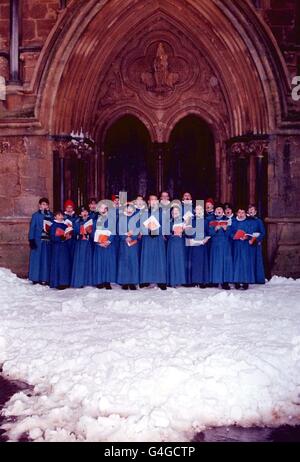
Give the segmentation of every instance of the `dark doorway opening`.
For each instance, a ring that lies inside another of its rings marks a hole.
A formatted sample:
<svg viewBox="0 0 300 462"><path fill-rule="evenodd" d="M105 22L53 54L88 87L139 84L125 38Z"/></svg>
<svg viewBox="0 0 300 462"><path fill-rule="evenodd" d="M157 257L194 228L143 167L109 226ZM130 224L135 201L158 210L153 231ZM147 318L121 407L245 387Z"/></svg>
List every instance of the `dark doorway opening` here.
<svg viewBox="0 0 300 462"><path fill-rule="evenodd" d="M129 201L134 198L139 194L145 196L156 189L156 166L155 159L152 153L150 136L144 124L137 118L131 115L126 115L116 121L109 129L106 135L104 146L105 158L105 188L106 198L121 191L127 191Z"/></svg>
<svg viewBox="0 0 300 462"><path fill-rule="evenodd" d="M215 158L215 145L213 133L207 123L196 115L188 115L179 121L174 128L171 134L169 144L169 148L166 154L164 169L164 183L166 188L170 193L172 197L179 197L185 192L191 192L194 199L201 200L210 197L215 197L216 187Z"/></svg>

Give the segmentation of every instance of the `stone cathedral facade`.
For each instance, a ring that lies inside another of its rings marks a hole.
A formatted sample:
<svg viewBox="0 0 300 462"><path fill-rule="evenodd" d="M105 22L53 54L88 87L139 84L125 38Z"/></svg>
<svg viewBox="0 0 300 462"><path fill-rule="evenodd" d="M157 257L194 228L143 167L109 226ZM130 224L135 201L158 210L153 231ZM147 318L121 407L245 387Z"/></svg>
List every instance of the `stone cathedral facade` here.
<svg viewBox="0 0 300 462"><path fill-rule="evenodd" d="M267 225L266 260L269 273L300 278L300 100L296 76L300 76L300 1L294 0L0 0L0 265L26 276L29 250L27 236L29 221L40 197L49 196L52 208L61 206L65 199L72 198L79 206L92 196L101 198L126 189L130 196L168 189L174 197L189 189L196 199L215 198L222 201L256 203Z"/></svg>

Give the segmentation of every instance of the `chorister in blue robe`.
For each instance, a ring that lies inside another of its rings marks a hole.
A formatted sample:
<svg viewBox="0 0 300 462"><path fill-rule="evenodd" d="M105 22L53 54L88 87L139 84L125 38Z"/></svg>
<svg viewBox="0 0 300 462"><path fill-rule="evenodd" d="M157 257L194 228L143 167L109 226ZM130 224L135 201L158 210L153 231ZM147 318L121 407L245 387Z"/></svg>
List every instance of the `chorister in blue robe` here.
<svg viewBox="0 0 300 462"><path fill-rule="evenodd" d="M199 240L195 235L193 244L196 244L190 246L191 276L190 282L194 285L205 285L210 282L209 263L209 253L208 248L210 240L209 237L209 226L208 221L204 219L204 231L202 236L199 236ZM193 228L196 229L197 224L196 217L193 220Z"/></svg>
<svg viewBox="0 0 300 462"><path fill-rule="evenodd" d="M211 237L210 260L210 282L214 284L226 284L232 282L233 276L233 264L230 237L230 227L229 225L225 231L223 228L217 230L214 224L219 221L222 222L226 222L229 220L224 216L216 217L208 223L209 227L209 236Z"/></svg>
<svg viewBox="0 0 300 462"><path fill-rule="evenodd" d="M233 220L230 229L231 236L232 240L233 254L233 278L232 282L239 284L254 284L255 282L254 266L253 262L251 258L251 247L249 243L251 239L251 236L245 236L245 240L238 239L234 239L236 233L240 230L247 234L251 234L251 227L250 220L246 218L242 220L238 218Z"/></svg>
<svg viewBox="0 0 300 462"><path fill-rule="evenodd" d="M130 215L120 214L118 223L119 235L119 249L118 260L117 279L117 283L123 286L130 286L139 284L140 280L139 268L140 250L139 251L140 244L139 231L140 223L139 216L135 211Z"/></svg>
<svg viewBox="0 0 300 462"><path fill-rule="evenodd" d="M94 221L93 233L94 243L93 266L93 285L97 286L106 285L116 282L117 271L116 226L116 216L113 215L113 209L107 215L100 214L96 222ZM97 238L97 230L99 235Z"/></svg>
<svg viewBox="0 0 300 462"><path fill-rule="evenodd" d="M45 230L44 220L52 222L53 218L53 214L47 210L44 212L40 210L32 215L29 232L29 240L31 248L29 266L29 280L35 283L49 283L50 278L51 248L50 237L49 232Z"/></svg>
<svg viewBox="0 0 300 462"><path fill-rule="evenodd" d="M73 262L73 266L71 280L71 286L75 288L81 288L85 286L89 286L93 285L93 262L92 239L93 226L88 226L86 230L85 226L92 220L87 216L86 219L80 218L75 222L74 227L74 231L76 238L76 242Z"/></svg>
<svg viewBox="0 0 300 462"><path fill-rule="evenodd" d="M149 284L154 283L166 285L167 281L166 276L166 249L165 240L162 231L162 210L158 207L152 209L146 210L141 217L141 227L142 235L141 250L140 273L140 284ZM160 229L153 231L151 231L144 226L144 222L150 217L154 217L160 224Z"/></svg>
<svg viewBox="0 0 300 462"><path fill-rule="evenodd" d="M167 284L172 287L175 287L179 285L184 285L187 283L186 268L186 250L184 232L184 223L181 219L177 220L171 219L171 231L170 235L168 239L167 250Z"/></svg>
<svg viewBox="0 0 300 462"><path fill-rule="evenodd" d="M208 212L206 210L205 215L205 219L208 224L208 231L209 229L209 222L214 221L215 219L215 217L214 210L212 210ZM207 242L206 247L207 252L208 256L209 264L210 266L210 261L211 243L211 239ZM208 200L214 205L212 201L212 199Z"/></svg>
<svg viewBox="0 0 300 462"><path fill-rule="evenodd" d="M192 201L183 201L182 204L181 210L182 216L184 221L187 226L192 226L193 217L194 217L193 209L193 205ZM185 252L186 274L186 283L187 285L191 285L191 254L190 250L191 250L189 245L185 245ZM187 228L185 233L187 238L192 237L192 231L188 228Z"/></svg>
<svg viewBox="0 0 300 462"><path fill-rule="evenodd" d="M71 264L73 264L74 255L76 242L76 237L74 232L72 233L71 234L71 238L66 241L68 246L71 260ZM75 222L77 221L79 217L77 216L75 212L74 212L70 214L65 212L64 215L64 220L67 225L68 226L69 226L68 222L69 220L72 224L73 230L74 228Z"/></svg>
<svg viewBox="0 0 300 462"><path fill-rule="evenodd" d="M252 235L254 233L259 233L259 235L254 241L252 245L250 254L253 261L255 274L255 284L265 284L265 273L263 255L262 246L263 240L266 234L265 227L262 219L255 217L249 217L249 221Z"/></svg>
<svg viewBox="0 0 300 462"><path fill-rule="evenodd" d="M52 249L52 254L50 276L50 287L54 288L67 287L70 285L71 273L71 264L70 249L67 242L71 239L66 239L65 232L68 227L64 222L58 222L55 220L50 229L50 234Z"/></svg>
<svg viewBox="0 0 300 462"><path fill-rule="evenodd" d="M99 212L98 211L90 210L89 212L89 216L93 221L98 219L99 215Z"/></svg>

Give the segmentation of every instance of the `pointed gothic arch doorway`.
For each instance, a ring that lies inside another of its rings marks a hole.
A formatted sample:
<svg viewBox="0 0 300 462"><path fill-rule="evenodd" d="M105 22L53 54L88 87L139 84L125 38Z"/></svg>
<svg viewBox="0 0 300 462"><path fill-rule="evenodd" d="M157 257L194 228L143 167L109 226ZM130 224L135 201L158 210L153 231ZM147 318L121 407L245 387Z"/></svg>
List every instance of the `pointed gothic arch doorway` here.
<svg viewBox="0 0 300 462"><path fill-rule="evenodd" d="M169 139L169 143L165 158L164 167L164 181L165 187L170 193L172 197L181 197L183 192L190 191L194 199L204 199L208 197L215 197L216 193L216 166L215 143L214 136L210 127L203 119L196 115L190 114L181 119L175 126L172 131Z"/></svg>
<svg viewBox="0 0 300 462"><path fill-rule="evenodd" d="M128 199L132 200L138 193L146 197L151 191L155 191L156 183L156 167L152 152L151 138L147 129L143 123L136 117L132 115L125 115L120 118L110 126L106 133L104 141L104 186L105 196L108 197L121 191L126 191L128 195Z"/></svg>

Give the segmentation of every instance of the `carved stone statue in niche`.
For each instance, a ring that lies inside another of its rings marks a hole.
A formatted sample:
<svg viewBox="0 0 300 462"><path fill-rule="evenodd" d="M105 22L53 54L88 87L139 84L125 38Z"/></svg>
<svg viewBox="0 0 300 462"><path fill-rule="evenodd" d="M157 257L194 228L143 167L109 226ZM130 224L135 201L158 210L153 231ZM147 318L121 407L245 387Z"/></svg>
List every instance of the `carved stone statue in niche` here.
<svg viewBox="0 0 300 462"><path fill-rule="evenodd" d="M167 93L174 90L175 85L179 79L179 74L169 71L168 55L167 54L162 43L159 43L157 50L156 56L153 63L153 72L142 72L141 77L142 82L147 86L147 90L155 93L162 94Z"/></svg>

